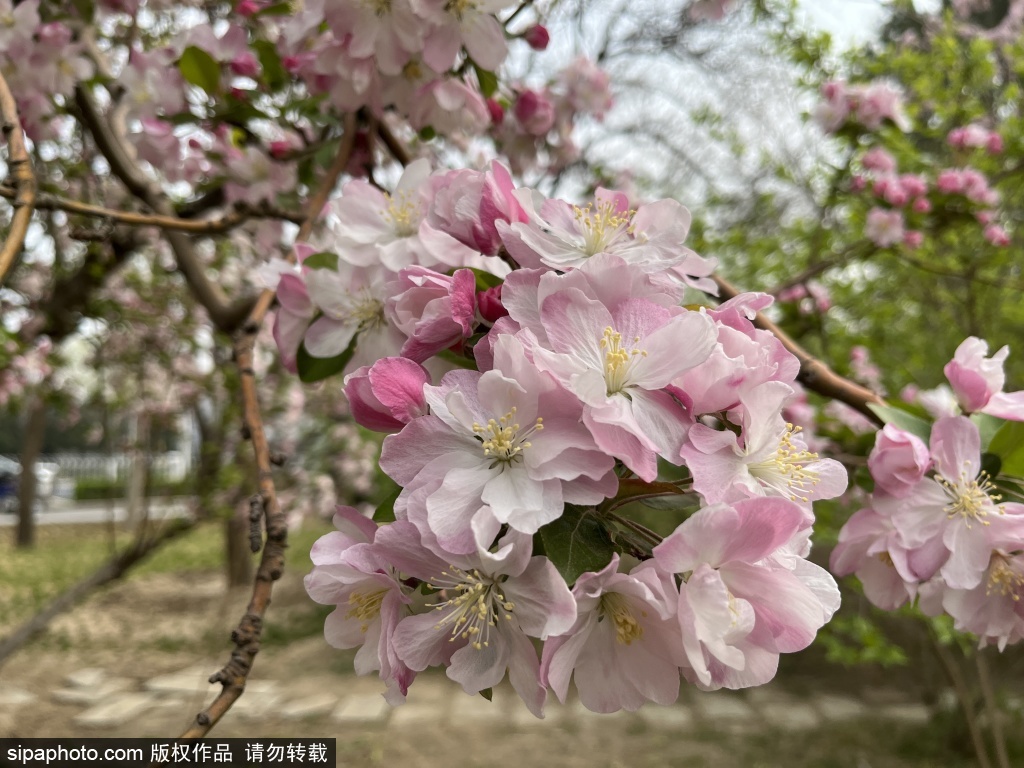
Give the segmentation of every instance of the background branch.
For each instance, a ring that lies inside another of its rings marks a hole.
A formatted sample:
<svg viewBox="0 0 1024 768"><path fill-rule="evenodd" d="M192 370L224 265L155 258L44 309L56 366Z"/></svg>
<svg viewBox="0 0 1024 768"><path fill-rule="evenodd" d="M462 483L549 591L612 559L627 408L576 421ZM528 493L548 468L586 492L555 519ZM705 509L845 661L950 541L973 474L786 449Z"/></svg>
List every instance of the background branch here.
<svg viewBox="0 0 1024 768"><path fill-rule="evenodd" d="M797 380L808 389L830 398L838 400L852 407L880 426L885 423L867 405L872 404L884 405L885 401L877 394L865 387L835 373L823 362L814 357L780 328L761 313L757 313L753 322L756 327L769 331L778 338L785 348L799 360L800 370ZM713 276L719 290L719 298L723 301L734 298L741 292L724 278Z"/></svg>
<svg viewBox="0 0 1024 768"><path fill-rule="evenodd" d="M8 233L0 251L0 286L10 270L15 260L22 250L34 207L36 192L36 184L17 111L16 103L5 79L0 72L0 126L8 145L8 169L14 180L13 215Z"/></svg>

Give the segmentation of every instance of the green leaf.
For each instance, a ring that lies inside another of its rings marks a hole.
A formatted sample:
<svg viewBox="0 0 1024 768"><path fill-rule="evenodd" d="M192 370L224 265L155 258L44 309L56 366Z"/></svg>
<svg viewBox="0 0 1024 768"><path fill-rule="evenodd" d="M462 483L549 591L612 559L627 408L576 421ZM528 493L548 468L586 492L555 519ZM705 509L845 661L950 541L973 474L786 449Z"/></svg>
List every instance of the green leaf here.
<svg viewBox="0 0 1024 768"><path fill-rule="evenodd" d="M445 361L462 368L470 370L476 370L476 365L474 361L456 353L449 349L445 349L437 353L435 357L439 358Z"/></svg>
<svg viewBox="0 0 1024 768"><path fill-rule="evenodd" d="M310 269L323 269L338 270L339 256L332 252L319 252L308 256L302 263L302 267Z"/></svg>
<svg viewBox="0 0 1024 768"><path fill-rule="evenodd" d="M433 139L437 136L437 132L433 127L428 125L421 129L418 133L419 138L423 141L429 141Z"/></svg>
<svg viewBox="0 0 1024 768"><path fill-rule="evenodd" d="M221 74L220 65L209 53L195 46L187 46L179 59L178 65L182 75L186 81L201 88L209 95L216 95L220 90L220 78Z"/></svg>
<svg viewBox="0 0 1024 768"><path fill-rule="evenodd" d="M598 571L608 565L615 551L611 537L593 509L568 505L560 518L540 528L539 533L545 552L570 587L582 573Z"/></svg>
<svg viewBox="0 0 1024 768"><path fill-rule="evenodd" d="M920 438L927 444L930 439L931 423L906 411L892 406L869 403L868 407L887 424L891 424Z"/></svg>
<svg viewBox="0 0 1024 768"><path fill-rule="evenodd" d="M295 11L290 2L282 2L271 5L261 9L253 17L266 16L280 16L289 15Z"/></svg>
<svg viewBox="0 0 1024 768"><path fill-rule="evenodd" d="M978 427L981 440L981 447L982 451L986 451L994 436L1004 424L1005 420L987 414L979 413L971 414L970 420Z"/></svg>
<svg viewBox="0 0 1024 768"><path fill-rule="evenodd" d="M296 362L300 380L305 383L314 383L335 375L343 371L345 367L351 359L354 353L358 336L356 336L350 343L347 349L337 356L330 358L319 358L311 356L306 349L305 344L301 344L297 353Z"/></svg>
<svg viewBox="0 0 1024 768"><path fill-rule="evenodd" d="M289 80L289 76L282 63L280 57L274 44L266 40L258 40L253 43L253 47L261 64L263 81L271 88L275 90L284 86Z"/></svg>
<svg viewBox="0 0 1024 768"><path fill-rule="evenodd" d="M495 73L485 70L474 62L473 65L480 87L482 95L486 98L490 98L497 92L498 86L498 79Z"/></svg>
<svg viewBox="0 0 1024 768"><path fill-rule="evenodd" d="M373 521L381 524L395 522L394 504L401 492L401 488L399 486L382 501L375 511L372 517Z"/></svg>
<svg viewBox="0 0 1024 768"><path fill-rule="evenodd" d="M479 691L479 695L486 699L488 702L492 701L493 697L493 688L489 688L483 689Z"/></svg>
<svg viewBox="0 0 1024 768"><path fill-rule="evenodd" d="M476 287L478 291L483 291L503 284L503 279L485 271L477 268L468 268L474 273L476 280Z"/></svg>
<svg viewBox="0 0 1024 768"><path fill-rule="evenodd" d="M1024 477L1024 422L1007 421L993 436L988 446L988 452L997 455L1001 461L1001 473L1016 477Z"/></svg>

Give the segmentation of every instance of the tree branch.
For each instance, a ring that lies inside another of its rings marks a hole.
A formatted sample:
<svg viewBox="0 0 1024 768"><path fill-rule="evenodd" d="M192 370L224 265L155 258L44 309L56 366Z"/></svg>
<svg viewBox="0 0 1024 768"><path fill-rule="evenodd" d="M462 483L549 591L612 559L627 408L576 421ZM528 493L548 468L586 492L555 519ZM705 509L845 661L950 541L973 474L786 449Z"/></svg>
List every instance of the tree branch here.
<svg viewBox="0 0 1024 768"><path fill-rule="evenodd" d="M885 401L879 395L860 385L835 373L827 365L810 354L780 328L761 313L757 313L754 319L754 325L775 335L787 350L800 361L800 370L798 379L806 388L830 398L838 400L854 408L879 426L884 423L868 406L868 404L884 405ZM714 275L714 279L719 289L719 298L724 301L739 296L739 290L723 278Z"/></svg>
<svg viewBox="0 0 1024 768"><path fill-rule="evenodd" d="M272 472L271 453L262 422L254 370L253 351L259 328L273 299L274 291L264 291L234 341L235 360L240 373L244 426L252 442L258 474L259 493L257 502L262 504L267 532L267 536L248 607L232 637L235 647L227 664L210 678L211 683L222 683L222 690L206 709L197 714L191 726L182 734L182 738L198 738L206 735L242 694L255 657L260 650L264 616L271 600L273 584L283 574L285 549L287 545L287 525L277 497ZM308 203L304 220L297 237L299 241L307 239L315 223L338 179L348 164L354 144L357 125L355 115L351 114L345 118L345 132L333 163Z"/></svg>
<svg viewBox="0 0 1024 768"><path fill-rule="evenodd" d="M132 194L144 202L158 214L165 217L175 217L174 207L156 183L150 180L132 160L118 137L103 116L90 91L80 83L76 88L75 97L84 124L88 129L100 151L107 160L113 172ZM178 267L197 300L207 311L216 327L226 333L234 333L251 311L253 299L246 296L231 303L221 287L209 279L189 237L182 232L164 229L164 236L172 248Z"/></svg>
<svg viewBox="0 0 1024 768"><path fill-rule="evenodd" d="M200 235L210 235L223 233L253 218L274 218L301 224L304 219L302 215L267 205L255 206L238 206L231 212L212 219L186 219L179 216L168 216L111 209L43 193L39 193L35 202L36 210L56 210L108 220L132 226L148 226ZM16 200L17 190L10 186L0 185L0 197Z"/></svg>
<svg viewBox="0 0 1024 768"><path fill-rule="evenodd" d="M36 183L17 111L16 103L2 74L0 72L0 126L8 144L8 168L14 179L13 215L8 233L0 251L0 286L10 270L15 260L22 250L34 207L36 191Z"/></svg>

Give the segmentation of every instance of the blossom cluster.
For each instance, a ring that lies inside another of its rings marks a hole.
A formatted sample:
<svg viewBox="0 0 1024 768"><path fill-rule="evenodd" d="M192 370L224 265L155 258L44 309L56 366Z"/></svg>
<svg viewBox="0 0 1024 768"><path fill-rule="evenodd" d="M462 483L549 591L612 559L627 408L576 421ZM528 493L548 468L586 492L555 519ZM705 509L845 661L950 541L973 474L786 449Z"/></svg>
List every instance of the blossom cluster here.
<svg viewBox="0 0 1024 768"><path fill-rule="evenodd" d="M877 131L886 120L890 121L902 130L907 130L909 122L903 108L902 95L893 85L881 81L864 84L852 84L841 81L829 81L822 86L821 93L823 100L815 109L814 116L825 132L835 132L848 123L854 123L870 131Z"/></svg>
<svg viewBox="0 0 1024 768"><path fill-rule="evenodd" d="M893 609L916 598L922 611L933 616L945 612L954 618L955 627L1001 647L1024 638L1024 610L1020 601L1024 590L1024 509L1018 479L1005 473L997 454L988 453L998 447L999 431L984 444L980 426L989 421L1024 422L1024 392L1005 393L1003 365L1009 351L1005 346L990 358L986 342L971 336L960 345L945 370L951 392L928 434L919 434L890 422L879 433L867 463L876 486L867 506L851 517L842 530L830 564L837 575L857 574L869 599L883 609Z"/></svg>
<svg viewBox="0 0 1024 768"><path fill-rule="evenodd" d="M402 701L417 672L438 665L468 693L484 692L506 676L532 712L541 716L548 690L564 701L573 679L584 706L602 713L676 700L681 678L703 689L759 685L774 677L780 654L804 649L839 606L838 588L826 571L808 561L814 501L841 495L847 483L843 465L810 452L800 429L782 416L796 396L798 362L772 334L754 327L752 317L772 302L764 294L743 294L712 309L683 303L688 289L713 290L713 263L685 247L690 214L672 199L632 207L624 194L600 188L590 204L577 205L515 186L505 167L432 173L423 161L411 164L390 196L359 180L349 183L328 215L330 245L299 247L300 268L281 271L275 332L283 358L302 375L330 360L343 372L353 417L366 428L386 433L379 466L401 489L373 522L344 507L335 518L338 530L317 543L307 586L315 600L338 606L326 623L326 639L338 648L358 647L357 671L379 671L391 702ZM631 497L662 495L692 502L691 515L664 539L623 514Z"/></svg>

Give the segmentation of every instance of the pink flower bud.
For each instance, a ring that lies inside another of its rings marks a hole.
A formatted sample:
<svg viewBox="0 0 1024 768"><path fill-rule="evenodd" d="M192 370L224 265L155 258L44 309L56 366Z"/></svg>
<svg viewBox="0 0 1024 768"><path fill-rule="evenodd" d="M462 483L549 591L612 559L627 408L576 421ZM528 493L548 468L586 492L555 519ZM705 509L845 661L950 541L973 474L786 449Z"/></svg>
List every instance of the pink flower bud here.
<svg viewBox="0 0 1024 768"><path fill-rule="evenodd" d="M344 391L349 401L352 416L358 424L374 431L388 433L399 432L405 424L428 412L422 388L431 381L429 375L419 364L405 358L389 357L378 360L373 366L359 368L345 378Z"/></svg>
<svg viewBox="0 0 1024 768"><path fill-rule="evenodd" d="M270 142L269 149L270 154L275 158L280 159L287 155L291 148L291 144L286 140L275 140Z"/></svg>
<svg viewBox="0 0 1024 768"><path fill-rule="evenodd" d="M539 51L545 50L548 46L550 39L549 31L542 25L538 24L527 29L523 36L532 49Z"/></svg>
<svg viewBox="0 0 1024 768"><path fill-rule="evenodd" d="M254 0L240 0L235 7L235 12L244 17L249 17L261 10L262 4Z"/></svg>
<svg viewBox="0 0 1024 768"><path fill-rule="evenodd" d="M921 246L923 242L923 233L916 230L909 230L904 233L903 244L910 249L915 249Z"/></svg>
<svg viewBox="0 0 1024 768"><path fill-rule="evenodd" d="M1002 227L996 224L989 224L983 231L984 238L997 247L1004 247L1010 245L1010 240L1008 235Z"/></svg>
<svg viewBox="0 0 1024 768"><path fill-rule="evenodd" d="M964 182L961 172L955 169L947 169L940 172L937 178L936 183L937 188L942 192L947 193L960 193L964 188Z"/></svg>
<svg viewBox="0 0 1024 768"><path fill-rule="evenodd" d="M501 302L502 285L498 285L476 293L477 304L480 314L486 321L492 323L496 322L499 318L508 315L508 311Z"/></svg>
<svg viewBox="0 0 1024 768"><path fill-rule="evenodd" d="M389 298L385 306L385 313L391 323L408 337L401 350L401 355L418 363L472 335L475 316L475 275L468 269L458 269L451 277L420 266L404 268L388 285Z"/></svg>
<svg viewBox="0 0 1024 768"><path fill-rule="evenodd" d="M929 449L921 439L892 425L888 424L877 433L875 446L868 458L868 467L877 486L889 494L898 498L907 496L922 478L930 465Z"/></svg>
<svg viewBox="0 0 1024 768"><path fill-rule="evenodd" d="M895 158L885 150L879 147L874 147L865 154L861 161L864 168L868 170L877 171L883 173L890 173L896 170L897 164Z"/></svg>
<svg viewBox="0 0 1024 768"><path fill-rule="evenodd" d="M947 135L947 143L954 148L964 148L965 132L964 128L955 128Z"/></svg>
<svg viewBox="0 0 1024 768"><path fill-rule="evenodd" d="M261 70L260 63L254 54L250 51L246 50L234 58L229 65L232 72L236 75L253 78L257 78Z"/></svg>
<svg viewBox="0 0 1024 768"><path fill-rule="evenodd" d="M496 100L492 98L486 99L486 105L493 125L500 125L504 122L505 111L501 104Z"/></svg>
<svg viewBox="0 0 1024 768"><path fill-rule="evenodd" d="M857 174L852 177L850 186L852 191L857 192L864 190L867 182L864 176Z"/></svg>
<svg viewBox="0 0 1024 768"><path fill-rule="evenodd" d="M931 212L932 206L929 200L923 197L919 197L912 203L912 211L919 213L926 213Z"/></svg>
<svg viewBox="0 0 1024 768"><path fill-rule="evenodd" d="M526 132L536 136L542 136L548 133L554 125L555 117L554 107L550 99L545 95L531 90L526 90L519 95L514 107L515 117Z"/></svg>
<svg viewBox="0 0 1024 768"><path fill-rule="evenodd" d="M1004 147L1002 138L1000 134L993 132L988 137L986 141L986 150L993 155L1002 153Z"/></svg>

